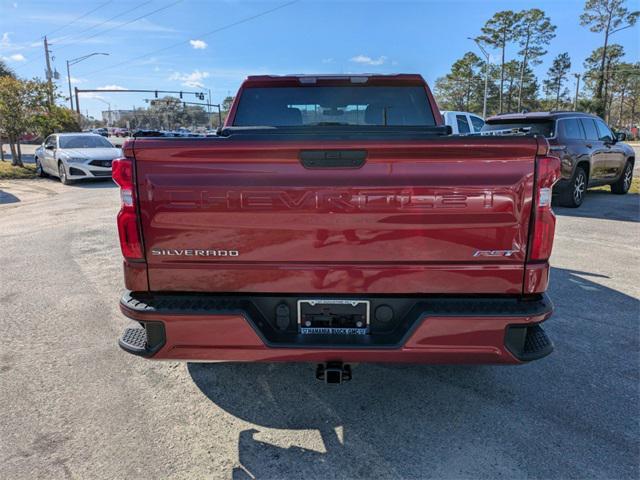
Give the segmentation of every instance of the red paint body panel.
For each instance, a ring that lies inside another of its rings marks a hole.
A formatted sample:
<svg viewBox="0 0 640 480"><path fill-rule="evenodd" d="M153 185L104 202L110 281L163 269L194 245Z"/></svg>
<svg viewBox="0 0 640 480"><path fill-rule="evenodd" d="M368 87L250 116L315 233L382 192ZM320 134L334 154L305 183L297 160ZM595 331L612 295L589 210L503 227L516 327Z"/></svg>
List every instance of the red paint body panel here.
<svg viewBox="0 0 640 480"><path fill-rule="evenodd" d="M299 292L438 293L521 293L530 219L536 140L528 138L454 138L411 142L299 142L295 143L245 142L229 139L190 141L136 140L135 153L142 225L151 290L197 291L291 292L292 281ZM358 169L305 170L297 158L301 149L343 149L349 147L364 148L368 153L366 164ZM154 250L179 250L214 249L239 251L238 257L188 257L152 255ZM473 256L477 251L512 250L509 257ZM396 277L403 286L390 286Z"/></svg>
<svg viewBox="0 0 640 480"><path fill-rule="evenodd" d="M123 267L125 284L125 288L132 291L145 291L149 290L147 271L147 266L145 262L133 262L125 260L123 262Z"/></svg>
<svg viewBox="0 0 640 480"><path fill-rule="evenodd" d="M536 263L527 264L525 271L523 292L526 294L542 293L546 291L549 283L550 267L548 262Z"/></svg>
<svg viewBox="0 0 640 480"><path fill-rule="evenodd" d="M277 361L320 362L339 360L345 362L397 362L420 363L502 363L511 364L520 363L504 346L505 329L509 325L516 324L539 323L549 316L513 317L490 318L484 317L425 317L401 348L373 349L274 348L266 346L247 320L241 315L158 315L135 312L121 306L124 313L131 318L144 321L161 320L165 327L167 343L154 355L153 359L163 359L193 361L257 361L273 362Z"/></svg>

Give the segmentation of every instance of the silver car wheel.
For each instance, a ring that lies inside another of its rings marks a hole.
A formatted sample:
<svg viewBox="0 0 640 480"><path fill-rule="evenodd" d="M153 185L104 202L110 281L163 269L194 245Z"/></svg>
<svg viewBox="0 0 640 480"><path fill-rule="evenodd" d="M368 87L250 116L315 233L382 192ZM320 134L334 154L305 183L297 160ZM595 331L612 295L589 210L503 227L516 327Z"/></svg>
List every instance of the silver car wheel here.
<svg viewBox="0 0 640 480"><path fill-rule="evenodd" d="M576 177L574 184L573 196L576 204L581 204L584 194L586 185L586 180L584 175L581 171Z"/></svg>
<svg viewBox="0 0 640 480"><path fill-rule="evenodd" d="M63 163L59 163L59 169L58 167L59 172L59 176L62 183L65 183L67 178L66 171L64 167Z"/></svg>
<svg viewBox="0 0 640 480"><path fill-rule="evenodd" d="M631 185L632 179L632 174L633 172L632 167L630 163L628 163L625 170L624 174L624 178L623 182L625 191L628 191Z"/></svg>

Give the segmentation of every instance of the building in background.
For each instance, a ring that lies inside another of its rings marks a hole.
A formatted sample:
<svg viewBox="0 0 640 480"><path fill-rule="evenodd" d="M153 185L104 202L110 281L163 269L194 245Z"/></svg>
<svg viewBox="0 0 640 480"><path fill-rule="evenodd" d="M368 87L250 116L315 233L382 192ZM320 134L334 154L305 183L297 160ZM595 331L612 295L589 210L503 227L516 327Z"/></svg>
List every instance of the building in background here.
<svg viewBox="0 0 640 480"><path fill-rule="evenodd" d="M120 120L124 120L129 119L134 116L134 110L107 110L102 112L102 120L106 122L109 127L113 125Z"/></svg>

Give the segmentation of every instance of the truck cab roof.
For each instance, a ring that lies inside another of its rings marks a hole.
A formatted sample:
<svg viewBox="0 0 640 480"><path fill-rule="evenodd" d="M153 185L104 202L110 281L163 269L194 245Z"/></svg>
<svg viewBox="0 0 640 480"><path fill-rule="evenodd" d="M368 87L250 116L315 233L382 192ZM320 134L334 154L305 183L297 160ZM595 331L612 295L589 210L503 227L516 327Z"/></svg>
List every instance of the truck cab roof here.
<svg viewBox="0 0 640 480"><path fill-rule="evenodd" d="M424 78L419 74L289 74L285 75L262 75L248 76L242 86L289 85L311 85L319 83L324 84L338 85L343 84L374 84L378 85L391 84L396 85L401 84L422 85L426 85Z"/></svg>

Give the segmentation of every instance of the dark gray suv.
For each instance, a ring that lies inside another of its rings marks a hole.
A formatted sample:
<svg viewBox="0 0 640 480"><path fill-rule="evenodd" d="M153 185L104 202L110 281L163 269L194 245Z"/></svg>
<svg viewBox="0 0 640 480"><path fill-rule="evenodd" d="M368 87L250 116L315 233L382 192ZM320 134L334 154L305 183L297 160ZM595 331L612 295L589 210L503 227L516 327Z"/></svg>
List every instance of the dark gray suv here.
<svg viewBox="0 0 640 480"><path fill-rule="evenodd" d="M626 136L622 133L616 134L597 116L579 112L535 112L519 114L505 114L488 118L482 130L482 135L541 135L547 138L551 146L552 153L562 160L562 178L553 189L561 206L577 208L582 204L587 188L604 185L611 185L611 191L616 194L626 194L631 186L635 156L634 150L623 142Z"/></svg>

